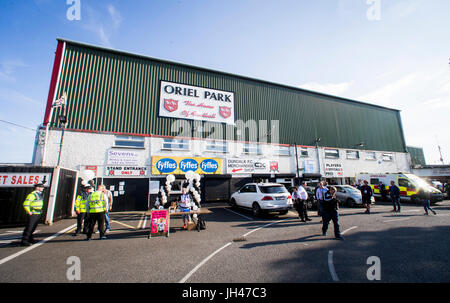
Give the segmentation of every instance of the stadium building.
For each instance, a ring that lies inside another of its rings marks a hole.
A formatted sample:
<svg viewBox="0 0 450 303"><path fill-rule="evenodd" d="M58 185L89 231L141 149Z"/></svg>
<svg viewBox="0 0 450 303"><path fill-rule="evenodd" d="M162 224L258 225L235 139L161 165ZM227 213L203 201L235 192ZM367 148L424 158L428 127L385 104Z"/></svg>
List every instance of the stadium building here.
<svg viewBox="0 0 450 303"><path fill-rule="evenodd" d="M338 184L351 183L359 172L378 173L410 171L409 158L406 147L399 110L379 106L238 75L153 58L62 39L58 40L47 104L42 126L37 133L33 163L42 166L57 166L78 171L92 170L98 179L113 190L115 197L114 210L144 210L152 202L167 174L175 174L173 193L178 193L186 171L193 170L202 176L202 197L204 202L226 200L237 189L245 183L257 180L277 182L292 186L300 179L317 179L321 177Z"/></svg>

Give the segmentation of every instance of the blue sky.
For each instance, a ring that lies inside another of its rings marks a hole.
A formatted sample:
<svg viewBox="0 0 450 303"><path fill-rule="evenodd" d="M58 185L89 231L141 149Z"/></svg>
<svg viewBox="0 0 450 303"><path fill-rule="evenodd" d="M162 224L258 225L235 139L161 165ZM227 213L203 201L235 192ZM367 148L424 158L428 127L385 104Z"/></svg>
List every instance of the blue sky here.
<svg viewBox="0 0 450 303"><path fill-rule="evenodd" d="M242 75L323 92L389 107L400 109L407 145L423 147L428 164L438 163L439 155L437 145L441 146L445 162L450 164L450 137L447 132L450 106L450 0L369 0L261 1L229 0L225 1L199 0L160 1L152 0L80 0L80 20L68 21L67 12L70 7L65 0L30 0L25 1L1 0L0 5L0 119L35 129L42 122L49 87L57 37L63 38ZM0 121L0 162L31 162L35 132ZM370 13L375 10L379 20L372 20Z"/></svg>

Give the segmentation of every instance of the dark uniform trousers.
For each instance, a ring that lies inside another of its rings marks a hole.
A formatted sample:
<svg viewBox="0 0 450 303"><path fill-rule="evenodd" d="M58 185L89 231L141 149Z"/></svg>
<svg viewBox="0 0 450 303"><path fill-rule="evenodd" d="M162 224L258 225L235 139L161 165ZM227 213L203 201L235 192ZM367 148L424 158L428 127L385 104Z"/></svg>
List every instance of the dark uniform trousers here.
<svg viewBox="0 0 450 303"><path fill-rule="evenodd" d="M90 224L89 222L89 218L88 213L79 213L81 214L77 214L77 227L76 232L77 234L81 232L81 228L86 235L87 232Z"/></svg>
<svg viewBox="0 0 450 303"><path fill-rule="evenodd" d="M297 199L295 205L295 207L299 215L301 220L309 219L308 218L307 209L307 205L305 200L299 199Z"/></svg>
<svg viewBox="0 0 450 303"><path fill-rule="evenodd" d="M101 212L97 213L89 213L90 222L87 236L88 240L92 236L96 222L98 223L98 228L100 233L100 237L103 237L105 233L105 212Z"/></svg>
<svg viewBox="0 0 450 303"><path fill-rule="evenodd" d="M331 221L333 221L334 227L334 231L335 237L339 237L341 236L340 231L339 219L339 215L337 210L327 210L323 209L322 212L322 219L323 223L322 230L324 234L327 232L329 223Z"/></svg>
<svg viewBox="0 0 450 303"><path fill-rule="evenodd" d="M22 240L23 243L30 242L34 240L33 238L33 234L40 220L41 215L39 214L31 214L33 215L29 215L28 218L27 224L24 230Z"/></svg>

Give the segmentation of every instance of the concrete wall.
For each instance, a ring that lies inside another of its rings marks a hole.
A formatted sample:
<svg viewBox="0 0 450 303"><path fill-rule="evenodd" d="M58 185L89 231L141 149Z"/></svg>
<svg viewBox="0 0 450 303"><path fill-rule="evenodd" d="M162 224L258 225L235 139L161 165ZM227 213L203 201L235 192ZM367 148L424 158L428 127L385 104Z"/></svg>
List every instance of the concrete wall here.
<svg viewBox="0 0 450 303"><path fill-rule="evenodd" d="M279 160L279 172L285 174L295 174L297 165L295 158L295 147L290 147L290 156L278 156L275 151L277 147L273 145L262 145L263 155L246 155L243 151L244 143L238 142L228 142L228 153L205 152L205 140L189 140L190 151L171 151L162 149L164 139L155 137L144 137L144 149L125 148L114 148L115 135L83 132L65 131L60 162L60 166L76 170L82 170L85 165L98 167L98 177L104 177L107 164L107 154L109 150L120 151L131 151L137 154L136 165L147 167L147 174L151 175L151 156L215 157L223 159L222 174L226 173L225 158L239 158L266 159ZM299 173L320 173L326 177L325 167L327 163L340 165L342 169L342 175L333 177L340 178L352 178L360 172L376 173L399 172L409 172L408 154L389 152L393 157L393 161L382 161L382 152L376 151L376 160L366 160L366 150L359 150L360 158L355 160L346 158L346 149L339 149L340 155L338 159L325 159L325 151L323 147L316 148L307 146L308 157L301 156L301 148L297 147ZM44 166L57 166L61 135L61 131L52 129L49 133ZM38 162L40 155L35 155Z"/></svg>

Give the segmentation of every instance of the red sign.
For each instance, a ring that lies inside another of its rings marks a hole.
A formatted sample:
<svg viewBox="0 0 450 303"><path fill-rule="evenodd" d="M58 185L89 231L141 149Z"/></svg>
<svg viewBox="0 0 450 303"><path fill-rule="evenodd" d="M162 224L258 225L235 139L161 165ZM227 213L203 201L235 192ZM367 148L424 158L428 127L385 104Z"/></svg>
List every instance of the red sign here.
<svg viewBox="0 0 450 303"><path fill-rule="evenodd" d="M231 116L231 107L221 106L219 108L219 113L223 118L227 118Z"/></svg>
<svg viewBox="0 0 450 303"><path fill-rule="evenodd" d="M270 164L270 171L277 172L279 171L278 166L278 162L274 161L271 161Z"/></svg>
<svg viewBox="0 0 450 303"><path fill-rule="evenodd" d="M177 100L169 99L164 99L164 107L167 111L172 112L176 111L178 108L178 102Z"/></svg>

